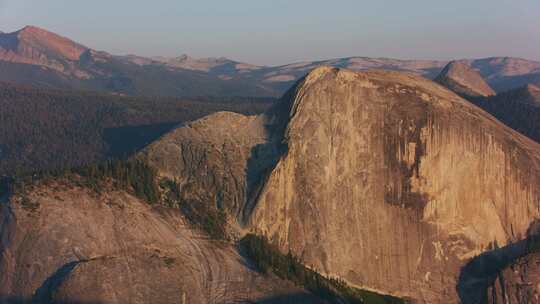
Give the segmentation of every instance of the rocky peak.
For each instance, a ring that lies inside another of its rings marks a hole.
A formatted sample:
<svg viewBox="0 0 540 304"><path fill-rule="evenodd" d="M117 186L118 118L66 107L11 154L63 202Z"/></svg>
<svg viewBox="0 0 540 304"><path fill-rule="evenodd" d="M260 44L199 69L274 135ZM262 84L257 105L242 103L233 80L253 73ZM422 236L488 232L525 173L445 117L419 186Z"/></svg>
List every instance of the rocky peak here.
<svg viewBox="0 0 540 304"><path fill-rule="evenodd" d="M40 34L44 35L53 34L53 33L42 28L35 26L31 25L27 25L17 32L21 34L30 34L28 33L36 34Z"/></svg>
<svg viewBox="0 0 540 304"><path fill-rule="evenodd" d="M69 39L35 26L27 26L18 31L6 34L0 34L0 59L2 60L20 63L27 63L46 66L61 70L65 67L66 62L70 62L77 61L80 57L88 48L85 47Z"/></svg>
<svg viewBox="0 0 540 304"><path fill-rule="evenodd" d="M49 55L57 57L62 57L66 59L74 61L78 60L82 53L89 49L69 39L35 26L27 26L18 32L17 35L19 42L22 46L22 48L31 48L36 51L40 51Z"/></svg>
<svg viewBox="0 0 540 304"><path fill-rule="evenodd" d="M478 71L475 70L465 62L459 61L452 61L445 67L435 80L446 87L458 94L467 97L486 97L495 95L495 91L487 84Z"/></svg>

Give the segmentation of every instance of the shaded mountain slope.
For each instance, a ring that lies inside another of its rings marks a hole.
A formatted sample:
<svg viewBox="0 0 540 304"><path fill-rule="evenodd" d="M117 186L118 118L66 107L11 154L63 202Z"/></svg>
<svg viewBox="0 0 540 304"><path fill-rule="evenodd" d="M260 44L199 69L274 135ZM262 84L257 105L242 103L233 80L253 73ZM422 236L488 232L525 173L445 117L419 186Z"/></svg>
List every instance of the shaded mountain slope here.
<svg viewBox="0 0 540 304"><path fill-rule="evenodd" d="M540 88L533 85L528 85L523 87L498 94L489 98L473 99L472 101L504 123L523 134L539 142L540 142Z"/></svg>
<svg viewBox="0 0 540 304"><path fill-rule="evenodd" d="M529 84L525 86L512 91L508 92L508 94L515 95L515 98L521 103L522 103L535 107L540 107L540 87L539 87L535 85Z"/></svg>

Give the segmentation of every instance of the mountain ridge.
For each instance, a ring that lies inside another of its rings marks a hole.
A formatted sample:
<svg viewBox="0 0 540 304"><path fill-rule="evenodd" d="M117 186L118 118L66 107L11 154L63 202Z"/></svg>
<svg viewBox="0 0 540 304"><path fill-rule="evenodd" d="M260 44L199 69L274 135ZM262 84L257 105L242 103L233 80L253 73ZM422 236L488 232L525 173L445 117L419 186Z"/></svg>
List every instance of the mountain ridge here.
<svg viewBox="0 0 540 304"><path fill-rule="evenodd" d="M33 26L29 26L17 31L0 35L0 62L8 68L0 70L0 80L22 84L29 84L43 88L60 88L64 89L105 91L119 94L134 95L181 97L210 95L211 96L269 96L273 94L270 89L245 80L226 78L193 69L174 68L144 57L136 56L118 56L83 46L69 39L43 29Z"/></svg>
<svg viewBox="0 0 540 304"><path fill-rule="evenodd" d="M145 86L141 82L152 83L156 90L170 96L203 95L208 91L213 92L218 90L221 94L247 96L280 96L300 78L318 66L325 65L356 70L382 69L411 72L432 79L436 77L448 62L443 60L408 60L385 58L352 57L300 62L276 66L260 66L220 57L199 59L184 55L172 58L162 57L148 57L133 55L122 56L110 54L88 48L61 36L36 27L29 27L22 30L6 34L0 34L0 60L48 68L51 71L41 71L38 79L31 75L12 75L13 73L0 73L0 79L53 87L58 86L58 78L63 78L64 85L77 89L94 89L132 95L141 95L144 90L153 91ZM528 83L540 85L540 62L510 57L489 57L480 59L460 59L459 62L465 62L473 68L479 71L493 89L498 92L522 86ZM22 31L28 33L45 33L65 44L57 55L48 54L37 56L30 51L17 53L10 49L1 47L1 41L6 40ZM183 87L194 87L190 89L178 87L178 77L184 81ZM205 90L203 86L210 86L211 90Z"/></svg>

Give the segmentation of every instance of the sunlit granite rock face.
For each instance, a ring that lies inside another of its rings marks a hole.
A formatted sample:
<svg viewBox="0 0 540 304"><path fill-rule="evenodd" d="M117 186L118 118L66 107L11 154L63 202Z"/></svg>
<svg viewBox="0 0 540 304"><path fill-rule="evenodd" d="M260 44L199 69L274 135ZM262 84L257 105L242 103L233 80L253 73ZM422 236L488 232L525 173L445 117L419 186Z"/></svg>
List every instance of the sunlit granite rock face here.
<svg viewBox="0 0 540 304"><path fill-rule="evenodd" d="M492 117L451 92L432 82L416 76L390 72L373 72L359 73L323 67L314 71L299 83L282 106L291 108L283 139L287 148L268 177L257 198L249 226L259 233L269 236L285 251L290 249L310 265L326 273L343 278L351 284L429 303L458 303L456 287L461 267L470 259L488 249L495 242L501 246L524 238L531 222L539 215L540 193L540 146L501 124Z"/></svg>
<svg viewBox="0 0 540 304"><path fill-rule="evenodd" d="M208 203L224 209L234 218L241 220L244 209L252 188L256 186L262 173L271 165L277 154L271 142L272 132L268 131L265 126L269 124L268 115L250 116L229 112L219 112L185 125L174 130L146 148L139 156L156 168L162 177L174 180L178 183L181 190L182 201L190 201L195 200ZM234 219L230 224L237 224Z"/></svg>

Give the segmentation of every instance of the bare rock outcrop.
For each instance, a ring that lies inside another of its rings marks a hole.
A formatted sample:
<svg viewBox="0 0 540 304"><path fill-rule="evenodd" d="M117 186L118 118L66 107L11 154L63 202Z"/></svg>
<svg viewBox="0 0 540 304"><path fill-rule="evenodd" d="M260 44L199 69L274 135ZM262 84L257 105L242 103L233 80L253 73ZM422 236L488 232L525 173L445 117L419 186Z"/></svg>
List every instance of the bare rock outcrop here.
<svg viewBox="0 0 540 304"><path fill-rule="evenodd" d="M90 190L72 185L49 184L37 187L23 196L13 196L9 202L2 203L0 214L0 303L239 303L252 302L262 299L272 299L278 296L294 295L306 303L318 303L317 299L306 292L271 276L264 276L253 270L247 261L229 244L211 241L187 227L178 211L155 208L122 191L105 191L100 194Z"/></svg>
<svg viewBox="0 0 540 304"><path fill-rule="evenodd" d="M488 250L494 242L502 246L524 238L530 225L540 214L540 146L498 122L494 118L441 86L422 78L401 73L376 71L360 73L324 67L315 70L299 83L283 106L291 109L283 140L287 148L268 177L259 195L248 227L273 239L285 251L292 250L308 264L326 273L341 277L351 284L429 303L456 303L460 300L456 290L461 268L472 258Z"/></svg>
<svg viewBox="0 0 540 304"><path fill-rule="evenodd" d="M467 97L486 97L495 95L495 91L485 82L480 73L475 70L466 63L458 61L453 61L448 64L436 78L435 81L439 83L460 95Z"/></svg>
<svg viewBox="0 0 540 304"><path fill-rule="evenodd" d="M226 210L241 222L245 211L246 204L264 172L274 163L278 154L275 145L270 144L272 140L272 133L267 129L267 124L271 124L267 115L250 116L229 112L218 112L174 130L146 148L139 156L157 169L161 177L177 181L181 189L182 201L198 200Z"/></svg>

